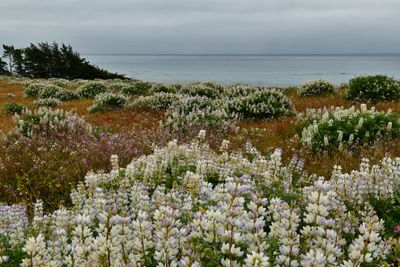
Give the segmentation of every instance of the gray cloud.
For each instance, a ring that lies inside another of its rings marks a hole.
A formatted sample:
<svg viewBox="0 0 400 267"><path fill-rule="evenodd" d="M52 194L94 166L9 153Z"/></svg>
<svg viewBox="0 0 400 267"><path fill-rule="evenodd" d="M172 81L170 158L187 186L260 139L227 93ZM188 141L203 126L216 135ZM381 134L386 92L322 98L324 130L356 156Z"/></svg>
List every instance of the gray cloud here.
<svg viewBox="0 0 400 267"><path fill-rule="evenodd" d="M0 0L0 9L2 13L0 19L0 42L24 46L31 42L54 41L69 43L82 53L325 53L400 52L400 37L397 33L400 26L400 1L396 0L248 0L79 0Z"/></svg>

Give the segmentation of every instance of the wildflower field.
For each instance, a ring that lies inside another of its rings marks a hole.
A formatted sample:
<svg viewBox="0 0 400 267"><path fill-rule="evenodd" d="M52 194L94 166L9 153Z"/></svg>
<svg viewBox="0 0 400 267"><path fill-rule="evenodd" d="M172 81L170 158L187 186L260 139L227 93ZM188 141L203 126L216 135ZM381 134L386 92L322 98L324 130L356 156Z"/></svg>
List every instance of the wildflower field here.
<svg viewBox="0 0 400 267"><path fill-rule="evenodd" d="M224 85L212 82L180 84L160 84L126 80L94 80L35 79L0 77L0 266L288 266L400 266L400 141L400 83L388 76L356 77L347 84L336 86L325 80L312 81L291 88L271 88L246 85Z"/></svg>

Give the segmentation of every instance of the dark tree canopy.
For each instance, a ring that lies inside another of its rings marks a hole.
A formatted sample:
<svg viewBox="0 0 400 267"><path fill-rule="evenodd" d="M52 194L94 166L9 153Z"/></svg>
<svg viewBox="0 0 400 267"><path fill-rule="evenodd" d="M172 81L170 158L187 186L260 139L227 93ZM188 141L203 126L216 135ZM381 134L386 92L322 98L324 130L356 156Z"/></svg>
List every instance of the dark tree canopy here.
<svg viewBox="0 0 400 267"><path fill-rule="evenodd" d="M61 44L61 45L54 42L50 44L46 42L43 42L36 45L31 43L27 48L17 49L13 46L3 45L3 57L8 63L8 67L6 63L4 67L9 74L25 76L32 78L41 78L90 79L107 79L120 78L125 79L125 77L116 73L111 73L107 71L89 63L86 59L80 57L79 53L74 51L70 45Z"/></svg>
<svg viewBox="0 0 400 267"><path fill-rule="evenodd" d="M9 73L7 69L7 63L5 62L0 58L0 75L8 75Z"/></svg>

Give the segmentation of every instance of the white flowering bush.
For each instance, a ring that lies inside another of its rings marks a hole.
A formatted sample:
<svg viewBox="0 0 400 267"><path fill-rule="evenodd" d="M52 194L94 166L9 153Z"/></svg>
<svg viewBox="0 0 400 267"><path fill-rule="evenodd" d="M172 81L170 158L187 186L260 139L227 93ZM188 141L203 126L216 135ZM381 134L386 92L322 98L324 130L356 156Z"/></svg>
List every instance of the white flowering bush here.
<svg viewBox="0 0 400 267"><path fill-rule="evenodd" d="M127 95L127 96L136 95L144 95L149 93L152 87L152 85L148 83L144 82L136 82L126 86L121 89L121 93Z"/></svg>
<svg viewBox="0 0 400 267"><path fill-rule="evenodd" d="M39 99L52 98L56 98L59 93L64 90L64 89L60 87L55 85L49 84L40 89L37 96Z"/></svg>
<svg viewBox="0 0 400 267"><path fill-rule="evenodd" d="M321 151L334 148L342 150L346 147L350 147L358 145L370 144L378 140L396 137L399 133L400 127L399 119L398 115L390 111L386 112L379 112L374 108L368 109L366 105L362 104L360 109L356 109L354 106L348 109L340 108L339 107L327 109L326 108L317 110L311 109L307 111L305 122L305 126L302 131L302 136L301 140L304 146L315 151Z"/></svg>
<svg viewBox="0 0 400 267"><path fill-rule="evenodd" d="M45 87L46 87L46 84L42 83L38 83L34 82L36 83L28 83L25 87L25 92L24 96L27 97L37 97L40 91Z"/></svg>
<svg viewBox="0 0 400 267"><path fill-rule="evenodd" d="M166 112L165 116L166 118L162 125L174 131L189 129L191 127L211 127L217 130L225 130L228 126L234 122L235 118L234 116L230 116L222 107L223 104L218 100L214 100L204 96L185 96L177 101L173 102Z"/></svg>
<svg viewBox="0 0 400 267"><path fill-rule="evenodd" d="M179 93L180 88L181 90L182 85L178 84L153 84L151 90L149 90L153 93Z"/></svg>
<svg viewBox="0 0 400 267"><path fill-rule="evenodd" d="M3 246L21 247L24 253L21 260L22 266L365 266L386 266L397 263L393 259L393 238L384 237L384 223L368 203L369 196L374 195L389 199L400 190L400 159L384 159L380 165L370 166L362 165L359 171L347 174L336 168L331 179L306 177L294 162L286 166L282 162L280 149L267 158L252 150L248 152L254 155L250 160L241 153L227 153L228 142L224 141L219 154L200 141L180 145L175 140L163 148L156 148L152 154L135 159L125 168L120 168L117 156L112 157L113 170L108 173L88 173L84 180L71 195L73 206L69 208L61 208L49 214L43 213L43 203L39 200L34 208L34 216L29 224L23 206L0 206L0 234L12 243L4 242ZM204 138L204 132L200 132L199 139ZM3 259L10 260L6 255L2 255Z"/></svg>
<svg viewBox="0 0 400 267"><path fill-rule="evenodd" d="M312 81L309 81L301 85L298 90L300 96L318 96L318 95L334 93L335 89L335 87L330 81L324 80L316 80Z"/></svg>
<svg viewBox="0 0 400 267"><path fill-rule="evenodd" d="M224 105L227 112L231 114L236 114L243 118L263 118L268 119L291 115L295 113L294 107L290 99L279 91L272 89L261 89L252 91L253 89L244 89L241 87L235 89L234 95L243 94L243 96L237 96L225 101Z"/></svg>
<svg viewBox="0 0 400 267"><path fill-rule="evenodd" d="M182 98L183 96L178 94L161 92L159 93L155 93L149 96L141 96L133 101L130 105L131 108L139 110L148 110L161 111L166 110L175 102Z"/></svg>
<svg viewBox="0 0 400 267"><path fill-rule="evenodd" d="M77 130L88 133L92 131L91 125L87 123L84 119L80 117L76 114L71 111L65 111L58 109L53 110L52 108L42 107L36 110L25 110L20 114L15 114L13 118L15 123L15 133L26 137L30 137L34 134L65 132L63 133L73 132Z"/></svg>
<svg viewBox="0 0 400 267"><path fill-rule="evenodd" d="M101 112L105 111L123 109L127 104L129 100L130 99L126 96L122 94L114 93L101 93L103 94L98 94L95 98L94 104L87 109L91 112Z"/></svg>
<svg viewBox="0 0 400 267"><path fill-rule="evenodd" d="M220 96L223 91L224 87L221 85L216 84L211 82L206 82L208 83L198 83L183 85L179 90L180 93L186 94L192 96L202 96L215 99L216 98L220 97Z"/></svg>
<svg viewBox="0 0 400 267"><path fill-rule="evenodd" d="M374 76L361 76L351 79L349 83L349 87L347 93L347 98L350 100L376 103L382 101L396 101L400 99L400 83L393 78L382 75L376 75Z"/></svg>
<svg viewBox="0 0 400 267"><path fill-rule="evenodd" d="M34 103L36 107L50 107L52 108L61 106L61 101L59 99L55 98L46 98L42 99L37 99Z"/></svg>
<svg viewBox="0 0 400 267"><path fill-rule="evenodd" d="M97 94L105 93L107 90L106 84L105 86L104 83L97 81L90 81L92 82L87 82L77 88L77 93L79 97L84 98L94 98Z"/></svg>
<svg viewBox="0 0 400 267"><path fill-rule="evenodd" d="M67 88L71 87L71 82L68 80L60 78L57 78L53 79L49 79L49 80L52 84L66 89Z"/></svg>

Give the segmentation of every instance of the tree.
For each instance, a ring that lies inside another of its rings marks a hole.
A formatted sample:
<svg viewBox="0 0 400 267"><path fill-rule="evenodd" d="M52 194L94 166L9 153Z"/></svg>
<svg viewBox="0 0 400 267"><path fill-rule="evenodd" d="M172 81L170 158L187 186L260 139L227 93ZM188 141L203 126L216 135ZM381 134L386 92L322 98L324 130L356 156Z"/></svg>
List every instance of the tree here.
<svg viewBox="0 0 400 267"><path fill-rule="evenodd" d="M0 75L9 75L9 71L7 69L7 63L0 58Z"/></svg>
<svg viewBox="0 0 400 267"><path fill-rule="evenodd" d="M111 79L115 78L126 79L124 76L116 73L111 73L107 71L89 63L86 59L80 57L79 53L75 52L70 45L61 44L61 46L54 42L50 44L46 42L43 42L36 45L31 43L28 47L20 49L16 49L12 46L3 45L4 52L3 57L7 58L9 62L9 68L10 72L23 76L27 76L33 78L48 78L53 77L57 78L74 79L78 78L87 79L93 79L97 78L104 79Z"/></svg>

